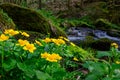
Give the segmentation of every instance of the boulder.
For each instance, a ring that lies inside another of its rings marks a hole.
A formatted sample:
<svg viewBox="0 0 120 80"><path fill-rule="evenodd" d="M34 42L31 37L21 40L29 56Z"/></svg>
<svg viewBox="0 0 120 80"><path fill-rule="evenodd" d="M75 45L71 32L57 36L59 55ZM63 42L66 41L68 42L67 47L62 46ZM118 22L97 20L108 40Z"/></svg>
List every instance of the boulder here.
<svg viewBox="0 0 120 80"><path fill-rule="evenodd" d="M102 51L109 51L111 46L111 42L112 43L114 42L106 38L102 38L97 40L96 40L91 44L91 48Z"/></svg>
<svg viewBox="0 0 120 80"><path fill-rule="evenodd" d="M27 8L22 7L15 4L7 3L6 4L2 4L1 3L0 8L4 9L2 10L7 13L9 17L11 17L19 30L24 30L38 32L44 34L48 35L47 34L49 33L51 37L55 37L62 36L66 37L66 35L64 31L60 28L59 27L54 25L41 14L35 10L34 10Z"/></svg>

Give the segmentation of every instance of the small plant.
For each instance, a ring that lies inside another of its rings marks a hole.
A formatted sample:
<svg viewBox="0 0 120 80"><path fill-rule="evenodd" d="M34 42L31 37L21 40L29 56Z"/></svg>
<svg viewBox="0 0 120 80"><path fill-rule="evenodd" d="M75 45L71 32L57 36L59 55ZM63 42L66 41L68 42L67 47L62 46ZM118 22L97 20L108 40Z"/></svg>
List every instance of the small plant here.
<svg viewBox="0 0 120 80"><path fill-rule="evenodd" d="M118 44L114 43L112 43L111 46L111 50L107 52L98 52L97 54L97 58L99 58L96 62L94 61L86 61L83 65L83 67L88 69L89 71L90 72L86 75L85 80L118 80L120 79L119 74L120 76L119 70L120 72L119 66L120 68L120 60L119 62L120 55L119 57L120 53L118 50Z"/></svg>

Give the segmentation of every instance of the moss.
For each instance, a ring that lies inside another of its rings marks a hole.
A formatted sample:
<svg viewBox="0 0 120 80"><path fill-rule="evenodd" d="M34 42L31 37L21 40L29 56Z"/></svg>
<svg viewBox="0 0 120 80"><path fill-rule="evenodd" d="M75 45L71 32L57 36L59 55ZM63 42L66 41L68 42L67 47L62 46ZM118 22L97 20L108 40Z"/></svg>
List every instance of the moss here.
<svg viewBox="0 0 120 80"><path fill-rule="evenodd" d="M11 18L5 13L4 13L2 9L0 9L0 30L4 31L2 30L6 29L11 28L15 29L15 25Z"/></svg>
<svg viewBox="0 0 120 80"><path fill-rule="evenodd" d="M39 13L36 11L28 8L24 8L14 4L6 3L8 4L4 4L0 5L0 6L13 20L18 27L17 28L21 30L33 31L38 32L44 34L48 34L49 32L51 36L54 37L62 35L62 36L66 36L66 34L57 27L53 25L51 25L53 24L49 22L51 21L49 21Z"/></svg>
<svg viewBox="0 0 120 80"><path fill-rule="evenodd" d="M103 38L96 40L95 40L93 36L87 36L85 40L81 42L80 46L82 46L84 48L91 48L95 50L106 51L110 50L110 46L113 41L112 41L107 38Z"/></svg>
<svg viewBox="0 0 120 80"><path fill-rule="evenodd" d="M111 43L114 42L106 38L102 38L100 39L99 39L93 42L91 46L92 48L97 50L106 51L110 50Z"/></svg>

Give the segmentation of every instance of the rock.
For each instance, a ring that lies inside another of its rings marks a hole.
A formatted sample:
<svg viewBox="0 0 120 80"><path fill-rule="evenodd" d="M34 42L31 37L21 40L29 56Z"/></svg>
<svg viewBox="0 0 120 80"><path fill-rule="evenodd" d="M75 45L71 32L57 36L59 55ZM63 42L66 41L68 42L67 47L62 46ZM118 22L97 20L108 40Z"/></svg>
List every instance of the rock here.
<svg viewBox="0 0 120 80"><path fill-rule="evenodd" d="M4 13L2 9L0 9L0 30L2 31L6 29L11 29L9 28L15 29L15 25L11 18L5 13Z"/></svg>
<svg viewBox="0 0 120 80"><path fill-rule="evenodd" d="M106 38L102 38L97 40L96 40L91 44L91 48L102 51L106 51L110 50L111 43L114 42Z"/></svg>
<svg viewBox="0 0 120 80"><path fill-rule="evenodd" d="M42 15L36 11L28 8L24 8L14 4L6 3L8 4L2 4L1 3L0 8L2 8L4 12L6 12L9 16L10 17L11 17L19 30L24 30L38 32L44 34L48 35L46 34L50 33L50 36L53 37L63 36L66 37L66 35L64 31L58 27L54 25Z"/></svg>

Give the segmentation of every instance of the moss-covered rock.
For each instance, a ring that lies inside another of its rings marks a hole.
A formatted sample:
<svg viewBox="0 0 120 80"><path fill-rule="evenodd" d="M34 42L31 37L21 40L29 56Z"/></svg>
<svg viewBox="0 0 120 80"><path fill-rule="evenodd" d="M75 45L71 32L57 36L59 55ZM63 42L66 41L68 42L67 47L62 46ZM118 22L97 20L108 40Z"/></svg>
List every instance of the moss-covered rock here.
<svg viewBox="0 0 120 80"><path fill-rule="evenodd" d="M91 48L98 50L105 51L111 50L110 49L111 43L114 42L106 38L102 38L97 40L96 40L91 44Z"/></svg>
<svg viewBox="0 0 120 80"><path fill-rule="evenodd" d="M5 13L4 13L2 9L0 9L0 30L3 31L5 29L9 29L10 28L15 29L15 25L11 18Z"/></svg>
<svg viewBox="0 0 120 80"><path fill-rule="evenodd" d="M107 38L103 38L95 40L94 37L90 36L87 36L85 40L80 43L80 47L81 46L84 48L91 48L95 50L106 51L110 50L111 43L113 42L113 41Z"/></svg>
<svg viewBox="0 0 120 80"><path fill-rule="evenodd" d="M0 7L1 8L11 17L17 26L18 29L21 30L33 31L38 32L43 34L47 34L50 33L51 37L63 36L67 36L66 35L59 27L57 27L54 25L48 20L39 13L36 11L28 8L24 8L14 4L6 3L8 4L1 4Z"/></svg>

